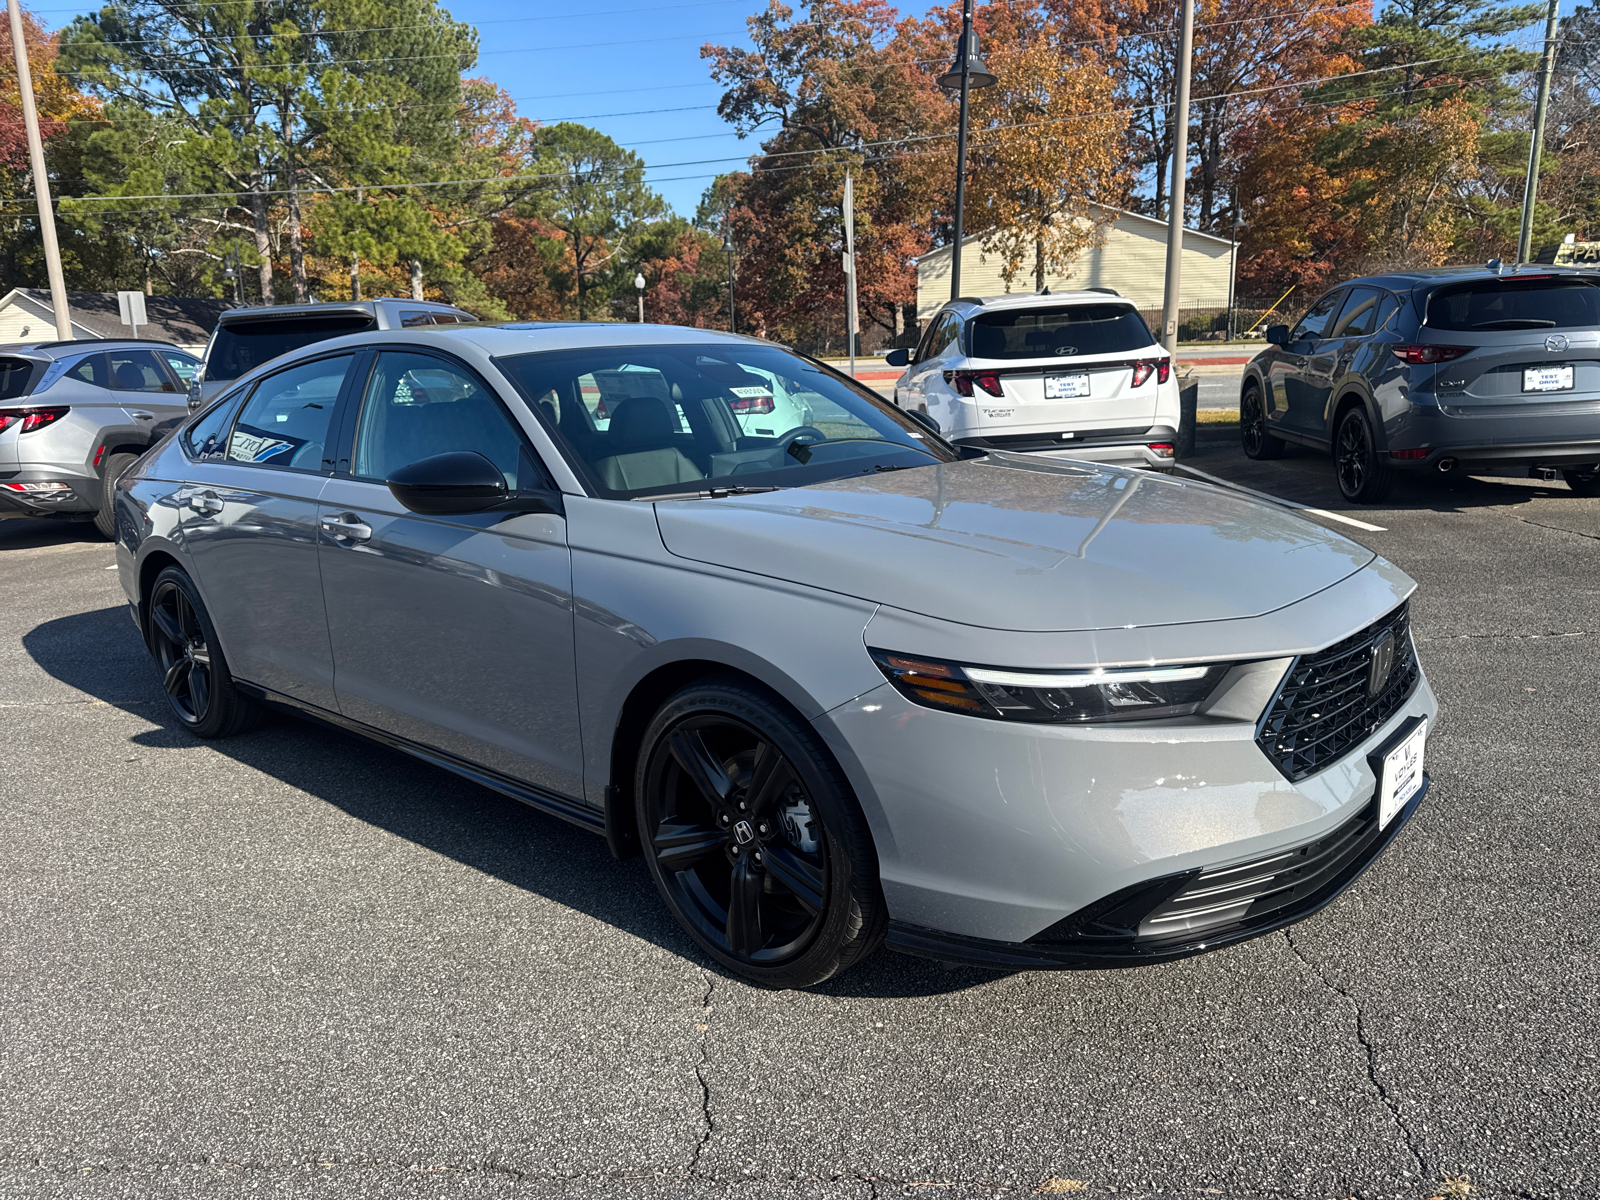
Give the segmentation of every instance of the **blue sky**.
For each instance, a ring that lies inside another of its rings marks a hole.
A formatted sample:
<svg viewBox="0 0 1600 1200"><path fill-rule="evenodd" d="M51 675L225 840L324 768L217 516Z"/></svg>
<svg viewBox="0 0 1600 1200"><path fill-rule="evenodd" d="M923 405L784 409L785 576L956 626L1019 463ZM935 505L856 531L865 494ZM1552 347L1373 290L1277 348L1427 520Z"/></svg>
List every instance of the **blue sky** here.
<svg viewBox="0 0 1600 1200"><path fill-rule="evenodd" d="M652 164L650 180L678 213L691 218L701 195L716 173L739 167L755 147L756 138L740 140L714 111L719 92L698 52L704 42L747 45L744 22L765 0L673 0L653 6L644 0L557 0L535 5L511 5L490 0L463 0L445 5L455 18L476 25L480 34L480 61L473 73L499 83L516 101L521 115L548 123L568 118L599 129ZM59 29L79 13L98 10L99 4L67 7L41 0L31 11L50 29Z"/></svg>

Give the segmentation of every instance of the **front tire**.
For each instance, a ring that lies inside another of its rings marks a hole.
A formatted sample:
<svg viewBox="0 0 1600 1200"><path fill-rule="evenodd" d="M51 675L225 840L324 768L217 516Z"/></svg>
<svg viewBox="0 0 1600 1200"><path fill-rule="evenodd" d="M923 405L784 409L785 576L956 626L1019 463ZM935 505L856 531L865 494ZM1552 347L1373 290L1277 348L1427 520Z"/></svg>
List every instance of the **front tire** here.
<svg viewBox="0 0 1600 1200"><path fill-rule="evenodd" d="M645 733L634 785L640 840L654 881L669 910L702 950L728 970L753 983L772 988L802 988L817 985L860 960L881 942L887 922L870 833L847 780L815 732L776 699L742 680L730 677L692 683L667 700Z"/></svg>
<svg viewBox="0 0 1600 1200"><path fill-rule="evenodd" d="M93 523L100 534L109 540L115 540L115 483L139 456L133 453L119 452L111 455L105 460L102 481L102 497Z"/></svg>
<svg viewBox="0 0 1600 1200"><path fill-rule="evenodd" d="M211 620L189 576L180 568L169 566L159 573L150 591L148 626L149 649L163 671L163 684L171 710L180 723L196 736L208 740L240 734L256 724L261 714L260 704L239 692L229 671Z"/></svg>
<svg viewBox="0 0 1600 1200"><path fill-rule="evenodd" d="M1258 385L1252 384L1242 393L1240 409L1240 428L1242 448L1247 456L1254 460L1267 460L1281 458L1286 451L1286 443L1269 432L1262 395Z"/></svg>
<svg viewBox="0 0 1600 1200"><path fill-rule="evenodd" d="M1336 475L1341 495L1349 502L1371 504L1384 500L1393 488L1394 472L1382 458L1365 411L1358 406L1348 409L1340 420L1334 446Z"/></svg>
<svg viewBox="0 0 1600 1200"><path fill-rule="evenodd" d="M1588 498L1600 497L1600 466L1584 469L1568 469L1563 471L1564 478L1571 492L1576 496Z"/></svg>

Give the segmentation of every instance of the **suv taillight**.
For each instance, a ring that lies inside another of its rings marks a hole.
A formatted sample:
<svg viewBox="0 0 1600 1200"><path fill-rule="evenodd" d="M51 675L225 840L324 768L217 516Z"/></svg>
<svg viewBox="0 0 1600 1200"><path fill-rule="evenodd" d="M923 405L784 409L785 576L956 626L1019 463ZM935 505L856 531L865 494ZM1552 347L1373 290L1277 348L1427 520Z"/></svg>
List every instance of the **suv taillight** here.
<svg viewBox="0 0 1600 1200"><path fill-rule="evenodd" d="M1410 365L1421 365L1454 360L1468 353L1473 347L1436 345L1400 345L1393 348L1394 355Z"/></svg>
<svg viewBox="0 0 1600 1200"><path fill-rule="evenodd" d="M1137 361L1133 366L1131 386L1136 387L1140 386L1150 378L1151 374L1155 372L1159 384L1167 383L1170 377L1171 365L1171 359Z"/></svg>
<svg viewBox="0 0 1600 1200"><path fill-rule="evenodd" d="M974 395L974 385L991 396L999 397L1004 395L998 371L953 371L947 370L942 373L946 383L951 385L961 396L970 397Z"/></svg>
<svg viewBox="0 0 1600 1200"><path fill-rule="evenodd" d="M27 433L46 427L67 414L70 409L66 407L49 407L11 410L0 412L0 433L16 424L20 424L20 433Z"/></svg>
<svg viewBox="0 0 1600 1200"><path fill-rule="evenodd" d="M736 397L729 402L730 409L736 414L743 415L752 415L773 413L775 406L775 402L773 397L769 395L753 397Z"/></svg>

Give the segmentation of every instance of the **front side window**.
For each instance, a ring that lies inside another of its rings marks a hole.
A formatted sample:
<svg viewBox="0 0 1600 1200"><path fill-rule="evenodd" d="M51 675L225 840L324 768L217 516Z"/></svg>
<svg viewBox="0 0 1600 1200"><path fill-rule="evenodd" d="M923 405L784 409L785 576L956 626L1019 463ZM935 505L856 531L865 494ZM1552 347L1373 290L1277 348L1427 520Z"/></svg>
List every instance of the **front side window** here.
<svg viewBox="0 0 1600 1200"><path fill-rule="evenodd" d="M1451 331L1489 331L1588 328L1600 325L1600 277L1547 277L1540 279L1498 279L1448 286L1432 293L1427 304L1426 326Z"/></svg>
<svg viewBox="0 0 1600 1200"><path fill-rule="evenodd" d="M1295 328L1291 336L1291 341L1312 340L1322 338L1331 323L1343 294L1342 290L1328 294L1311 307Z"/></svg>
<svg viewBox="0 0 1600 1200"><path fill-rule="evenodd" d="M173 392L177 389L165 375L152 352L144 350L109 351L107 356L113 390L137 392Z"/></svg>
<svg viewBox="0 0 1600 1200"><path fill-rule="evenodd" d="M320 470L331 419L352 355L343 355L296 366L260 380L246 403L228 441L228 461L316 471Z"/></svg>
<svg viewBox="0 0 1600 1200"><path fill-rule="evenodd" d="M1337 322L1332 331L1331 337L1364 337L1378 329L1378 318L1383 308L1382 301L1387 294L1369 288L1354 288L1342 308Z"/></svg>
<svg viewBox="0 0 1600 1200"><path fill-rule="evenodd" d="M908 417L849 380L774 346L713 344L594 348L522 354L497 360L598 495L620 499L745 487L767 489L951 460L955 453ZM598 417L599 401L605 400L605 417Z"/></svg>
<svg viewBox="0 0 1600 1200"><path fill-rule="evenodd" d="M486 456L503 473L510 491L543 489L550 485L503 406L470 374L447 361L413 352L381 352L369 381L360 416L351 474L376 481L385 480L400 468L443 453L470 451Z"/></svg>
<svg viewBox="0 0 1600 1200"><path fill-rule="evenodd" d="M1008 360L1013 359L1060 358L1088 355L1147 351L1155 341L1140 315L1130 304L1092 303L1032 310L1013 309L978 315L970 322L970 353L973 358Z"/></svg>

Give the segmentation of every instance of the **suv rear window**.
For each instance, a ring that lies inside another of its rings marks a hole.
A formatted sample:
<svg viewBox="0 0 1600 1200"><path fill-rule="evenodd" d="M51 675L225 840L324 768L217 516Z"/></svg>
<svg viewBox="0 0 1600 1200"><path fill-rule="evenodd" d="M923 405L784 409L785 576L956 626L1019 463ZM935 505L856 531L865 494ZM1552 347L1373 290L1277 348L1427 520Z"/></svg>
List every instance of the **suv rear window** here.
<svg viewBox="0 0 1600 1200"><path fill-rule="evenodd" d="M376 328L375 320L372 316L348 314L339 316L286 318L245 321L219 326L205 365L205 378L208 383L233 379L282 354L323 340Z"/></svg>
<svg viewBox="0 0 1600 1200"><path fill-rule="evenodd" d="M39 363L25 358L0 358L0 401L16 400L28 395L32 388Z"/></svg>
<svg viewBox="0 0 1600 1200"><path fill-rule="evenodd" d="M991 359L1021 359L1067 357L1141 351L1148 349L1155 340L1137 311L1126 304L1105 303L1036 310L1010 310L978 315L970 323L969 350L971 357Z"/></svg>
<svg viewBox="0 0 1600 1200"><path fill-rule="evenodd" d="M1545 278L1539 279L1511 279L1482 281L1444 287L1431 294L1427 306L1426 325L1431 328L1454 331L1481 331L1600 327L1600 277Z"/></svg>

